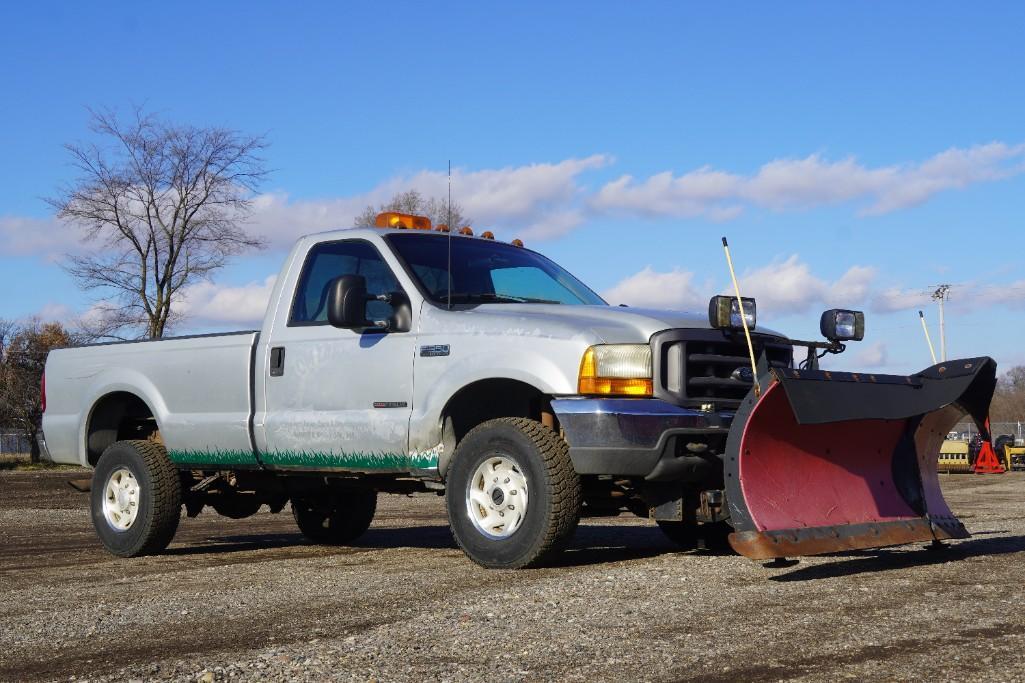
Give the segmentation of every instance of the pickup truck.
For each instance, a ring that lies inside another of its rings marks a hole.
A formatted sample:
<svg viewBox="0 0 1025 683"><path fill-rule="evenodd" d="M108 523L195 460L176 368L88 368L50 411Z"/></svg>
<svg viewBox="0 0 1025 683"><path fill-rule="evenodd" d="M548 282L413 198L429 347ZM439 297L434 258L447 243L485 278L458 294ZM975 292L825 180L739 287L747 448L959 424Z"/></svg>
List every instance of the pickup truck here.
<svg viewBox="0 0 1025 683"><path fill-rule="evenodd" d="M444 494L453 535L468 557L485 567L520 568L547 562L568 542L581 516L611 516L626 511L654 519L670 538L686 548L725 546L732 531L757 535L733 547L755 558L774 528L758 521L752 468L737 471L735 416L754 421L755 400L765 403L780 383L802 422L794 366L794 344L784 336L756 325L753 301L714 296L708 315L612 306L559 265L519 243L431 227L424 219L387 213L376 228L339 230L299 238L277 277L261 330L67 348L51 352L45 367L43 432L46 455L54 461L92 467L91 516L100 541L111 553L127 557L160 552L172 541L183 507L191 518L207 507L233 519L253 515L265 505L274 513L289 507L302 534L315 543L352 544L371 525L379 492ZM860 312L829 312L830 342L809 343L808 373L817 373L817 349L837 351L864 332ZM800 543L784 546L791 555L803 553ZM910 500L909 520L923 515Z"/></svg>

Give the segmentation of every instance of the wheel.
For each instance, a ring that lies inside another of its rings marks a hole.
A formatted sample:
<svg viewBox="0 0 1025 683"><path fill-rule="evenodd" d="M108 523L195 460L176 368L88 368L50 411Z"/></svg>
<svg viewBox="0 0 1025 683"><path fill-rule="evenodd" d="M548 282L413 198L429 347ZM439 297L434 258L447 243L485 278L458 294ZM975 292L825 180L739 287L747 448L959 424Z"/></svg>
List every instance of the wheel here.
<svg viewBox="0 0 1025 683"><path fill-rule="evenodd" d="M149 440L117 441L104 451L95 468L91 490L91 515L93 524L102 543L109 552L122 557L130 557L159 553L169 545L178 527L182 501L181 483L178 471L170 461L163 446Z"/></svg>
<svg viewBox="0 0 1025 683"><path fill-rule="evenodd" d="M376 511L377 493L369 489L352 489L343 491L336 498L314 500L300 499L292 499L291 504L293 515L302 534L309 540L319 544L340 545L350 543L362 535L369 527Z"/></svg>
<svg viewBox="0 0 1025 683"><path fill-rule="evenodd" d="M536 421L524 418L499 418L478 425L465 436L456 448L446 482L446 500L451 528L458 544L471 560L487 568L522 568L543 564L561 551L572 535L579 520L582 504L581 482L570 461L567 443L549 428Z"/></svg>

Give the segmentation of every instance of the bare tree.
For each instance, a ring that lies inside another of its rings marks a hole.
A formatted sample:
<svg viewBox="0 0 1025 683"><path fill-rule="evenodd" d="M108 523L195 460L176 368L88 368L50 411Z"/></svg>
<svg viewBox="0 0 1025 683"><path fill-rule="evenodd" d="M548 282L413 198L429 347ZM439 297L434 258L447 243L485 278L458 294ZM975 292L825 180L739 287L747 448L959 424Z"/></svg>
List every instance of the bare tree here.
<svg viewBox="0 0 1025 683"><path fill-rule="evenodd" d="M356 218L355 227L373 227L376 214L391 211L425 216L429 218L433 225L447 224L454 229L472 224L471 219L463 214L463 208L454 201L451 205L451 213L449 213L449 204L446 198L434 199L425 199L422 194L415 190L409 190L397 194L388 202L376 208L369 204Z"/></svg>
<svg viewBox="0 0 1025 683"><path fill-rule="evenodd" d="M1015 366L999 377L991 406L990 415L993 422L1014 422L1025 419L1025 366Z"/></svg>
<svg viewBox="0 0 1025 683"><path fill-rule="evenodd" d="M255 191L267 172L259 154L266 146L263 139L223 128L171 124L138 109L124 121L111 111L93 111L90 126L103 143L65 145L81 175L50 201L59 218L84 228L84 239L98 244L93 254L69 256L64 268L86 289L97 290L105 303L92 334L116 338L123 330L134 330L139 337L159 338L180 313L175 307L186 285L208 277L232 256L263 245L262 240L247 233L243 227Z"/></svg>
<svg viewBox="0 0 1025 683"><path fill-rule="evenodd" d="M76 338L58 323L42 323L36 319L22 325L0 320L0 426L10 427L25 433L29 437L32 462L38 462L40 453L36 437L41 427L42 410L41 397L41 380L47 355L51 349L74 345Z"/></svg>

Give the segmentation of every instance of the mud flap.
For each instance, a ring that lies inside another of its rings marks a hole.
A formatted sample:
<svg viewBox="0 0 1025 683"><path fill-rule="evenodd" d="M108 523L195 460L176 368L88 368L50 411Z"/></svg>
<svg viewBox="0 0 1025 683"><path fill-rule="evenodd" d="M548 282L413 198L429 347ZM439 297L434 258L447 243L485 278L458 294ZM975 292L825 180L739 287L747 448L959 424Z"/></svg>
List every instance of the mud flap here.
<svg viewBox="0 0 1025 683"><path fill-rule="evenodd" d="M965 537L970 535L944 502L937 473L937 456L948 431L967 413L980 427L984 424L995 385L996 363L988 357L945 362L911 376L900 376L783 369L774 369L761 377L762 394L757 398L752 390L738 410L727 441L725 463L726 493L734 531L729 540L736 552L753 559L789 557Z"/></svg>

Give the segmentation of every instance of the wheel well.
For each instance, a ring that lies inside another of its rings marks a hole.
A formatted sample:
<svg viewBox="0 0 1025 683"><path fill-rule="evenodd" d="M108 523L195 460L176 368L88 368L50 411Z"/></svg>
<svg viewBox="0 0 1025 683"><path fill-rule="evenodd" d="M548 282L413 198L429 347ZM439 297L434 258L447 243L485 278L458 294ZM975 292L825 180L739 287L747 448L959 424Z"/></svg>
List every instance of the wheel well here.
<svg viewBox="0 0 1025 683"><path fill-rule="evenodd" d="M95 404L91 412L86 431L86 446L88 463L94 466L106 448L118 440L131 439L150 439L159 440L159 429L154 416L146 403L135 395L128 392L115 392L106 395Z"/></svg>
<svg viewBox="0 0 1025 683"><path fill-rule="evenodd" d="M474 427L488 420L503 417L525 417L537 420L557 430L554 415L550 406L550 397L535 387L522 381L503 378L496 378L477 381L465 386L450 398L442 414L444 452L448 457L443 457L439 468L443 474L447 467L448 460L460 440Z"/></svg>

